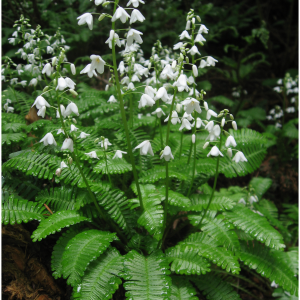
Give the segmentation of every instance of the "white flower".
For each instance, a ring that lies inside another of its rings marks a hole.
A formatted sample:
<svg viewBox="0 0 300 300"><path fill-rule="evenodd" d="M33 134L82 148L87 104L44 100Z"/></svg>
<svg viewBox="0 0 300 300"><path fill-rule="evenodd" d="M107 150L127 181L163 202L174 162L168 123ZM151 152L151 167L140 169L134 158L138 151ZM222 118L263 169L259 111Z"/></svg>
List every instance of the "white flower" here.
<svg viewBox="0 0 300 300"><path fill-rule="evenodd" d="M160 99L165 102L168 102L169 100L169 99L166 89L164 87L160 87L162 88L159 88L154 99L155 101L159 99Z"/></svg>
<svg viewBox="0 0 300 300"><path fill-rule="evenodd" d="M187 119L183 118L182 121L182 123L179 129L179 131L180 131L185 128L185 129L190 130L191 130L191 125L189 121Z"/></svg>
<svg viewBox="0 0 300 300"><path fill-rule="evenodd" d="M113 145L109 142L108 138L105 138L103 142L103 140L99 143L102 148L104 147L105 150L107 150L108 146Z"/></svg>
<svg viewBox="0 0 300 300"><path fill-rule="evenodd" d="M215 66L215 62L217 62L219 61L210 56L208 56L206 62L207 62L207 66Z"/></svg>
<svg viewBox="0 0 300 300"><path fill-rule="evenodd" d="M133 75L131 80L133 81L131 82L140 82L140 80L138 76L138 75L135 74Z"/></svg>
<svg viewBox="0 0 300 300"><path fill-rule="evenodd" d="M36 78L34 78L32 79L31 80L29 83L29 86L36 86L38 82Z"/></svg>
<svg viewBox="0 0 300 300"><path fill-rule="evenodd" d="M113 159L118 158L122 159L120 158L122 158L122 154L126 154L128 153L120 150L116 150L116 152L114 156L113 155Z"/></svg>
<svg viewBox="0 0 300 300"><path fill-rule="evenodd" d="M212 121L210 121L210 123L209 121L205 127L205 129L206 129L210 132L211 132L214 126L214 122Z"/></svg>
<svg viewBox="0 0 300 300"><path fill-rule="evenodd" d="M227 150L227 155L230 159L232 156L232 150L233 149L229 148Z"/></svg>
<svg viewBox="0 0 300 300"><path fill-rule="evenodd" d="M42 96L38 96L35 101L33 105L32 104L32 108L35 104L36 106L37 109L41 109L44 106L50 107L50 105Z"/></svg>
<svg viewBox="0 0 300 300"><path fill-rule="evenodd" d="M53 48L51 46L47 46L46 51L47 49L47 54L52 54L53 52Z"/></svg>
<svg viewBox="0 0 300 300"><path fill-rule="evenodd" d="M17 84L18 80L18 78L12 78L10 81L11 86L12 85Z"/></svg>
<svg viewBox="0 0 300 300"><path fill-rule="evenodd" d="M111 103L116 103L117 101L115 97L113 96L115 95L111 95L108 101L106 102Z"/></svg>
<svg viewBox="0 0 300 300"><path fill-rule="evenodd" d="M242 161L240 162L247 162L247 160L243 153L239 151L235 154L235 155L232 160L238 163L238 162Z"/></svg>
<svg viewBox="0 0 300 300"><path fill-rule="evenodd" d="M130 90L134 91L135 89L134 85L131 81L128 85L127 89ZM121 90L121 92L122 92L122 91Z"/></svg>
<svg viewBox="0 0 300 300"><path fill-rule="evenodd" d="M221 125L221 127L224 127L225 123L225 118L222 118Z"/></svg>
<svg viewBox="0 0 300 300"><path fill-rule="evenodd" d="M204 107L207 112L208 110L208 105L206 101L204 101Z"/></svg>
<svg viewBox="0 0 300 300"><path fill-rule="evenodd" d="M202 111L199 104L199 101L193 98L188 98L181 102L181 104L185 106L186 112L187 114L191 114L194 110L198 112L200 114Z"/></svg>
<svg viewBox="0 0 300 300"><path fill-rule="evenodd" d="M234 130L237 130L237 125L235 121L232 121L232 126Z"/></svg>
<svg viewBox="0 0 300 300"><path fill-rule="evenodd" d="M24 80L19 83L24 87L26 86L27 82L28 81Z"/></svg>
<svg viewBox="0 0 300 300"><path fill-rule="evenodd" d="M65 150L68 149L72 152L74 151L73 146L73 140L70 138L66 138L68 139L65 139L61 148L61 150Z"/></svg>
<svg viewBox="0 0 300 300"><path fill-rule="evenodd" d="M203 33L207 34L208 32L208 30L205 25L202 24L199 29L198 33L202 34Z"/></svg>
<svg viewBox="0 0 300 300"><path fill-rule="evenodd" d="M42 74L45 74L46 73L49 78L51 75L52 70L51 65L52 64L48 63L46 64L45 65L42 71Z"/></svg>
<svg viewBox="0 0 300 300"><path fill-rule="evenodd" d="M242 204L246 205L246 203L244 199L245 198L241 198L238 202L238 203L242 203Z"/></svg>
<svg viewBox="0 0 300 300"><path fill-rule="evenodd" d="M150 141L146 140L147 141L144 141L136 147L135 146L134 150L139 149L140 149L140 155L147 155L147 153L148 153L153 156L154 156L154 154L151 146Z"/></svg>
<svg viewBox="0 0 300 300"><path fill-rule="evenodd" d="M221 131L220 127L219 125L215 125L209 133L209 136L206 138L209 139L211 141L217 140L217 138L219 138Z"/></svg>
<svg viewBox="0 0 300 300"><path fill-rule="evenodd" d="M234 147L238 146L237 145L237 144L233 136L230 135L230 137L229 135L225 143L225 146L228 147L231 145Z"/></svg>
<svg viewBox="0 0 300 300"><path fill-rule="evenodd" d="M187 76L185 74L181 74L177 80L173 84L173 86L177 86L178 87L178 91L181 92L184 90L186 90L187 93L189 90L189 88L187 84Z"/></svg>
<svg viewBox="0 0 300 300"><path fill-rule="evenodd" d="M15 44L15 40L17 39L14 38L10 38L8 39L10 44L14 45Z"/></svg>
<svg viewBox="0 0 300 300"><path fill-rule="evenodd" d="M155 97L156 90L151 86L146 86L145 89L145 94L149 95L152 99L153 98ZM154 100L156 100L155 98Z"/></svg>
<svg viewBox="0 0 300 300"><path fill-rule="evenodd" d="M71 127L70 132L75 131L79 130L78 129L75 125L71 124Z"/></svg>
<svg viewBox="0 0 300 300"><path fill-rule="evenodd" d="M191 39L190 35L189 34L186 30L184 30L179 37L180 39L181 40L185 38L190 39Z"/></svg>
<svg viewBox="0 0 300 300"><path fill-rule="evenodd" d="M75 84L70 78L66 77L65 80L67 87L68 87L73 90L75 89L76 82Z"/></svg>
<svg viewBox="0 0 300 300"><path fill-rule="evenodd" d="M186 30L190 30L190 23L191 23L188 19L186 26L185 30L186 28Z"/></svg>
<svg viewBox="0 0 300 300"><path fill-rule="evenodd" d="M56 170L55 175L59 177L61 174L62 170L63 169L59 168L57 169Z"/></svg>
<svg viewBox="0 0 300 300"><path fill-rule="evenodd" d="M78 138L85 138L90 135L91 134L89 134L82 132L81 132Z"/></svg>
<svg viewBox="0 0 300 300"><path fill-rule="evenodd" d="M272 280L271 287L278 288L279 285L275 283L277 282L273 281Z"/></svg>
<svg viewBox="0 0 300 300"><path fill-rule="evenodd" d="M174 80L177 76L178 72L176 72L174 73L172 68L170 64L167 64L164 68L160 75L161 78L164 79L170 78L170 79Z"/></svg>
<svg viewBox="0 0 300 300"><path fill-rule="evenodd" d="M104 72L104 68L105 62L99 55L91 55L90 58L92 61L91 66L91 70L95 70L96 69L99 74L102 74Z"/></svg>
<svg viewBox="0 0 300 300"><path fill-rule="evenodd" d="M95 5L97 6L105 2L107 0L95 0Z"/></svg>
<svg viewBox="0 0 300 300"><path fill-rule="evenodd" d="M92 78L94 74L96 77L96 73L93 68L92 70L91 68L91 64L88 64L80 73L80 74L84 74L87 73L90 78Z"/></svg>
<svg viewBox="0 0 300 300"><path fill-rule="evenodd" d="M181 123L181 122L176 111L173 111L172 114L171 119L171 123L174 125L178 124L176 123ZM163 121L166 122L169 120L169 116Z"/></svg>
<svg viewBox="0 0 300 300"><path fill-rule="evenodd" d="M67 107L64 113L63 114L64 117L67 117L72 114L72 112L76 114L78 117L79 115L78 108L76 104L72 102L67 106Z"/></svg>
<svg viewBox="0 0 300 300"><path fill-rule="evenodd" d="M162 115L166 115L165 114L162 110L161 108L157 108L153 113L152 111L153 116L155 113L159 119Z"/></svg>
<svg viewBox="0 0 300 300"><path fill-rule="evenodd" d="M203 34L198 33L195 39L195 42L199 42L199 43L203 44L204 41L205 43L206 39L201 35Z"/></svg>
<svg viewBox="0 0 300 300"><path fill-rule="evenodd" d="M59 89L60 91L64 90L67 86L67 84L64 78L62 77L61 76L58 80L58 84L57 85L56 90Z"/></svg>
<svg viewBox="0 0 300 300"><path fill-rule="evenodd" d="M62 116L64 116L65 108L61 103L60 108ZM57 108L56 117L59 118L60 118L59 111Z"/></svg>
<svg viewBox="0 0 300 300"><path fill-rule="evenodd" d="M70 67L71 71L73 75L76 75L76 69L74 64L71 64Z"/></svg>
<svg viewBox="0 0 300 300"><path fill-rule="evenodd" d="M42 142L43 142L45 146L49 145L53 145L52 144L56 146L57 145L55 140L52 134L53 133L48 133L39 141Z"/></svg>
<svg viewBox="0 0 300 300"><path fill-rule="evenodd" d="M141 39L141 35L143 35L143 33L134 29L130 29L127 34L127 42L128 46L131 46L132 45L134 40L136 41L136 43L142 44L143 42L142 37Z"/></svg>
<svg viewBox="0 0 300 300"><path fill-rule="evenodd" d="M195 134L192 134L192 143L195 144L196 138Z"/></svg>
<svg viewBox="0 0 300 300"><path fill-rule="evenodd" d="M128 76L125 76L121 81L121 83L125 85L126 83L128 85L129 84L129 80L130 80Z"/></svg>
<svg viewBox="0 0 300 300"><path fill-rule="evenodd" d="M126 70L127 72L127 70L124 64L124 61L121 61L119 64L117 71L118 70L119 71L122 76Z"/></svg>
<svg viewBox="0 0 300 300"><path fill-rule="evenodd" d="M209 142L206 142L203 147L203 149L206 149L209 144Z"/></svg>
<svg viewBox="0 0 300 300"><path fill-rule="evenodd" d="M196 65L193 65L192 69L193 73L193 74L196 78L198 75L198 70Z"/></svg>
<svg viewBox="0 0 300 300"><path fill-rule="evenodd" d="M130 20L130 24L131 24L137 21L143 22L145 19L145 18L141 13L139 10L135 9L134 9L131 14Z"/></svg>
<svg viewBox="0 0 300 300"><path fill-rule="evenodd" d="M37 115L42 117L43 119L45 116L46 110L46 106L42 106L41 108L37 113Z"/></svg>
<svg viewBox="0 0 300 300"><path fill-rule="evenodd" d="M127 4L127 8L131 3L135 8L139 6L139 3L145 4L146 3L142 0L130 0Z"/></svg>
<svg viewBox="0 0 300 300"><path fill-rule="evenodd" d="M65 134L63 129L58 129L57 134L57 135L61 133Z"/></svg>
<svg viewBox="0 0 300 300"><path fill-rule="evenodd" d="M115 45L119 45L117 46L121 47L121 42L120 42L118 34L117 33L116 34L114 30L110 30L110 35L108 39L107 39L105 43L108 43L110 49L112 49L112 41L114 40Z"/></svg>
<svg viewBox="0 0 300 300"><path fill-rule="evenodd" d="M118 7L116 11L115 12L115 13L112 18L111 21L114 22L118 19L120 19L122 23L125 23L127 20L127 18L131 18L130 17L126 11L121 7Z"/></svg>
<svg viewBox="0 0 300 300"><path fill-rule="evenodd" d="M194 119L191 114L189 114L186 112L185 112L182 118L185 118L189 121L195 120Z"/></svg>
<svg viewBox="0 0 300 300"><path fill-rule="evenodd" d="M182 47L183 46L183 42L180 42L178 43L173 46L173 50L176 50Z"/></svg>
<svg viewBox="0 0 300 300"><path fill-rule="evenodd" d="M197 46L194 45L187 53L191 53L189 54L194 55L198 53L200 56L200 53L197 47Z"/></svg>
<svg viewBox="0 0 300 300"><path fill-rule="evenodd" d="M90 151L92 152L86 153L85 154L91 158L94 158L99 159L95 151Z"/></svg>
<svg viewBox="0 0 300 300"><path fill-rule="evenodd" d="M203 68L207 66L207 65L206 61L202 59L200 63L199 68Z"/></svg>
<svg viewBox="0 0 300 300"><path fill-rule="evenodd" d="M151 97L146 94L143 94L139 102L139 104L138 108L141 108L147 106L152 106L156 103L155 102Z"/></svg>
<svg viewBox="0 0 300 300"><path fill-rule="evenodd" d="M198 117L196 120L196 127L197 129L201 127L201 125L204 125L203 121Z"/></svg>
<svg viewBox="0 0 300 300"><path fill-rule="evenodd" d="M171 157L173 160L174 158L172 154L171 149L169 146L166 146L163 151L162 155L161 155L160 159L164 158L166 160L164 161L169 161Z"/></svg>
<svg viewBox="0 0 300 300"><path fill-rule="evenodd" d="M208 121L211 117L211 116L216 117L218 116L217 113L210 109L208 109L207 112L207 116L206 117Z"/></svg>
<svg viewBox="0 0 300 300"><path fill-rule="evenodd" d="M217 146L213 146L211 150L208 154L207 157L211 156L209 155L214 156L223 156L223 155L220 151Z"/></svg>
<svg viewBox="0 0 300 300"><path fill-rule="evenodd" d="M68 167L63 160L60 165L60 167L61 169L66 168Z"/></svg>
<svg viewBox="0 0 300 300"><path fill-rule="evenodd" d="M78 20L78 25L82 25L86 23L87 23L88 26L91 31L93 28L93 17L91 13L85 13L77 18L79 21Z"/></svg>
<svg viewBox="0 0 300 300"><path fill-rule="evenodd" d="M252 203L254 202L258 202L258 200L257 196L250 196L249 201L250 205L254 204Z"/></svg>

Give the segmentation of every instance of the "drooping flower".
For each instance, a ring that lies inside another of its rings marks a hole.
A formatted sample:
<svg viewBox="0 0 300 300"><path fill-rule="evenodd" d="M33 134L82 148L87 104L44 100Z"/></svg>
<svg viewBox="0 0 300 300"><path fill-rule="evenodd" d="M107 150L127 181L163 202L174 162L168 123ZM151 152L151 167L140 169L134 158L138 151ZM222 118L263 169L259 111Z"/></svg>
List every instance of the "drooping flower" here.
<svg viewBox="0 0 300 300"><path fill-rule="evenodd" d="M208 152L207 157L211 156L209 155L214 156L223 156L223 155L220 151L217 146L213 146L209 153Z"/></svg>
<svg viewBox="0 0 300 300"><path fill-rule="evenodd" d="M118 158L122 159L120 158L122 158L122 154L126 154L128 153L120 150L116 150L116 152L114 156L113 155L113 159Z"/></svg>
<svg viewBox="0 0 300 300"><path fill-rule="evenodd" d="M81 132L78 138L85 138L90 135L91 134L89 134L82 132Z"/></svg>
<svg viewBox="0 0 300 300"><path fill-rule="evenodd" d="M73 79L71 79L67 77L66 76L65 81L67 85L67 87L68 87L73 90L75 89L75 87L76 83L71 80Z"/></svg>
<svg viewBox="0 0 300 300"><path fill-rule="evenodd" d="M139 5L139 3L145 4L146 3L142 0L131 0L127 3L127 8L131 3L136 9Z"/></svg>
<svg viewBox="0 0 300 300"><path fill-rule="evenodd" d="M145 89L145 94L149 95L152 99L153 98L155 97L156 90L151 86L146 86Z"/></svg>
<svg viewBox="0 0 300 300"><path fill-rule="evenodd" d="M108 138L105 138L103 142L103 140L99 143L102 148L104 147L105 150L107 150L108 146L113 145L109 142Z"/></svg>
<svg viewBox="0 0 300 300"><path fill-rule="evenodd" d="M87 73L90 78L92 78L94 74L96 77L96 73L95 70L91 68L91 64L88 64L80 73L80 74L84 74Z"/></svg>
<svg viewBox="0 0 300 300"><path fill-rule="evenodd" d="M51 65L52 64L49 63L45 64L45 65L42 71L42 74L45 74L45 72L48 77L52 76L51 75L52 67L51 69Z"/></svg>
<svg viewBox="0 0 300 300"><path fill-rule="evenodd" d="M193 73L193 74L196 78L198 75L198 70L196 65L193 65L192 69Z"/></svg>
<svg viewBox="0 0 300 300"><path fill-rule="evenodd" d="M86 153L85 154L91 158L94 158L99 159L95 151L90 151L92 152Z"/></svg>
<svg viewBox="0 0 300 300"><path fill-rule="evenodd" d="M183 46L183 42L180 42L178 43L173 46L173 50L175 50L179 49Z"/></svg>
<svg viewBox="0 0 300 300"><path fill-rule="evenodd" d="M187 84L187 76L185 74L181 74L177 80L173 84L173 86L177 86L179 92L183 92L181 91L186 90L187 93L189 90L189 88Z"/></svg>
<svg viewBox="0 0 300 300"><path fill-rule="evenodd" d="M230 159L232 156L232 150L233 149L229 148L227 150L227 155Z"/></svg>
<svg viewBox="0 0 300 300"><path fill-rule="evenodd" d="M37 113L37 115L42 117L43 119L45 116L46 110L46 106L42 106L41 108Z"/></svg>
<svg viewBox="0 0 300 300"><path fill-rule="evenodd" d="M99 74L102 74L104 72L104 68L105 62L101 57L102 56L96 55L91 55L90 58L92 61L91 66L91 70L95 70L96 69Z"/></svg>
<svg viewBox="0 0 300 300"><path fill-rule="evenodd" d="M32 108L35 104L36 106L37 109L41 109L43 106L50 107L50 105L42 96L38 96L35 101L33 105L32 104Z"/></svg>
<svg viewBox="0 0 300 300"><path fill-rule="evenodd" d="M238 151L235 155L232 160L236 162L237 163L241 161L242 162L247 162L247 160L243 153L240 151Z"/></svg>
<svg viewBox="0 0 300 300"><path fill-rule="evenodd" d="M147 141L144 141L136 147L135 146L134 150L139 149L140 149L140 155L147 155L147 153L148 153L153 156L154 156L154 154L149 140L145 140Z"/></svg>
<svg viewBox="0 0 300 300"><path fill-rule="evenodd" d="M219 125L215 125L209 133L209 136L206 138L209 139L211 141L218 140L216 139L220 137L221 130Z"/></svg>
<svg viewBox="0 0 300 300"><path fill-rule="evenodd" d="M210 109L208 109L207 112L207 116L206 117L208 121L211 117L211 116L216 117L218 116L217 113Z"/></svg>
<svg viewBox="0 0 300 300"><path fill-rule="evenodd" d="M189 34L185 29L180 35L180 37L179 35L180 40L185 39L183 38L191 39L190 35Z"/></svg>
<svg viewBox="0 0 300 300"><path fill-rule="evenodd" d="M146 94L144 94L140 97L142 98L140 99L138 108L141 108L147 106L152 106L156 103L155 102L151 97Z"/></svg>
<svg viewBox="0 0 300 300"><path fill-rule="evenodd" d="M238 146L237 145L237 144L233 136L230 135L230 137L229 135L225 143L225 146L228 147L231 145L234 147Z"/></svg>
<svg viewBox="0 0 300 300"><path fill-rule="evenodd" d="M111 21L114 22L118 19L120 19L122 23L124 23L128 20L126 19L131 17L129 15L122 7L118 7L116 11L115 12L115 13L112 18Z"/></svg>
<svg viewBox="0 0 300 300"><path fill-rule="evenodd" d="M188 112L184 112L184 114L182 118L185 118L189 121L195 120L194 119L192 115L187 113Z"/></svg>
<svg viewBox="0 0 300 300"><path fill-rule="evenodd" d="M130 24L135 23L137 21L143 22L145 19L145 18L141 13L139 10L135 9L134 9L131 14L130 20Z"/></svg>
<svg viewBox="0 0 300 300"><path fill-rule="evenodd" d="M91 31L93 28L93 17L91 13L85 13L77 18L79 21L78 20L78 25L82 25L86 23Z"/></svg>
<svg viewBox="0 0 300 300"><path fill-rule="evenodd" d="M207 66L215 66L215 63L219 61L210 56L208 56L206 62L207 62Z"/></svg>
<svg viewBox="0 0 300 300"><path fill-rule="evenodd" d="M168 102L169 100L169 98L166 90L165 87L160 87L162 88L159 88L154 99L155 101L159 99L160 99L165 102Z"/></svg>
<svg viewBox="0 0 300 300"><path fill-rule="evenodd" d="M60 104L60 108L62 116L64 116L65 108L62 104ZM59 111L57 108L56 117L59 118L60 118Z"/></svg>
<svg viewBox="0 0 300 300"><path fill-rule="evenodd" d="M194 110L198 112L200 114L202 111L199 104L199 101L193 98L188 98L181 102L181 104L185 106L186 112L187 114L191 114Z"/></svg>
<svg viewBox="0 0 300 300"><path fill-rule="evenodd" d="M60 167L61 169L66 168L68 167L63 160L60 165Z"/></svg>
<svg viewBox="0 0 300 300"><path fill-rule="evenodd" d="M36 78L34 78L32 79L31 80L29 83L29 86L36 86L38 82Z"/></svg>
<svg viewBox="0 0 300 300"><path fill-rule="evenodd" d="M67 106L67 107L64 113L63 114L64 117L67 117L72 114L72 112L76 114L78 117L79 115L78 108L76 104L72 102Z"/></svg>
<svg viewBox="0 0 300 300"><path fill-rule="evenodd" d="M202 24L199 29L198 33L202 34L203 33L207 34L209 29L208 30L206 26Z"/></svg>
<svg viewBox="0 0 300 300"><path fill-rule="evenodd" d="M76 131L79 129L73 124L71 124L70 128L70 132Z"/></svg>
<svg viewBox="0 0 300 300"><path fill-rule="evenodd" d="M120 48L121 46L121 42L120 42L118 34L117 33L116 34L114 30L110 30L110 35L108 39L107 39L105 43L108 43L110 49L112 49L112 41L114 40L115 45L119 46Z"/></svg>
<svg viewBox="0 0 300 300"><path fill-rule="evenodd" d="M203 68L207 66L207 65L206 61L202 59L200 63L199 68Z"/></svg>
<svg viewBox="0 0 300 300"><path fill-rule="evenodd" d="M198 42L202 44L202 43L206 41L206 39L201 35L203 34L198 33L195 39L195 42Z"/></svg>
<svg viewBox="0 0 300 300"><path fill-rule="evenodd" d="M195 134L192 134L192 143L195 144L196 138Z"/></svg>
<svg viewBox="0 0 300 300"><path fill-rule="evenodd" d="M65 139L61 148L61 150L65 150L68 149L72 152L74 151L73 146L73 140L70 138L66 138L68 139Z"/></svg>
<svg viewBox="0 0 300 300"><path fill-rule="evenodd" d="M199 54L200 56L200 53L196 45L195 45L187 52L190 53L192 55Z"/></svg>
<svg viewBox="0 0 300 300"><path fill-rule="evenodd" d="M76 69L74 64L71 64L70 67L71 71L73 75L76 75Z"/></svg>
<svg viewBox="0 0 300 300"><path fill-rule="evenodd" d="M67 84L64 78L62 77L61 76L58 80L58 84L57 85L56 90L59 89L60 91L64 90L67 86Z"/></svg>
<svg viewBox="0 0 300 300"><path fill-rule="evenodd" d="M203 120L202 122L201 118L198 117L196 120L196 127L197 129L201 127L201 125L204 125Z"/></svg>
<svg viewBox="0 0 300 300"><path fill-rule="evenodd" d="M164 158L166 160L164 161L169 161L171 157L173 160L174 158L172 154L171 149L169 146L166 146L163 151L162 155L161 155L160 159Z"/></svg>
<svg viewBox="0 0 300 300"><path fill-rule="evenodd" d="M45 146L49 145L53 145L52 144L56 146L57 145L55 140L52 134L53 133L48 133L39 141L42 142L43 142Z"/></svg>
<svg viewBox="0 0 300 300"><path fill-rule="evenodd" d="M65 134L63 129L60 128L59 130L58 128L57 135L61 133Z"/></svg>
<svg viewBox="0 0 300 300"><path fill-rule="evenodd" d="M115 97L113 96L115 95L111 95L108 101L106 102L111 103L117 103L117 101Z"/></svg>
<svg viewBox="0 0 300 300"><path fill-rule="evenodd" d="M143 35L143 33L139 31L134 29L130 29L127 34L127 42L128 46L131 46L132 45L134 40L136 41L136 43L142 44L143 42L142 37L141 39L141 35Z"/></svg>
<svg viewBox="0 0 300 300"><path fill-rule="evenodd" d="M182 119L182 123L179 129L179 131L180 131L185 128L185 129L190 130L191 130L191 126L190 122L186 119L184 119L186 118Z"/></svg>
<svg viewBox="0 0 300 300"><path fill-rule="evenodd" d="M171 123L174 125L178 124L176 123L181 123L181 122L176 111L173 111L171 117ZM163 121L166 122L169 120L169 116Z"/></svg>
<svg viewBox="0 0 300 300"><path fill-rule="evenodd" d="M237 125L235 121L232 121L232 126L234 130L237 130Z"/></svg>
<svg viewBox="0 0 300 300"><path fill-rule="evenodd" d="M161 108L157 108L154 112L152 112L153 115L156 114L158 118L161 118L162 115L166 115L165 114Z"/></svg>

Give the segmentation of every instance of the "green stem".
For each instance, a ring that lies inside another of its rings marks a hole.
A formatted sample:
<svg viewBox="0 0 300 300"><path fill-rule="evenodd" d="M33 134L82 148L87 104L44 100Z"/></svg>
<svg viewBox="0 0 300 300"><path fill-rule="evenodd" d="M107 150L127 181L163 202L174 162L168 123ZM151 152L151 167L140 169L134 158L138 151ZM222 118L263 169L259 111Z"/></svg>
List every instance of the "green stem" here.
<svg viewBox="0 0 300 300"><path fill-rule="evenodd" d="M202 222L204 219L211 203L213 198L213 197L216 187L218 176L219 167L220 155L218 155L217 160L216 172L214 182L213 189L210 197L209 202L207 206L199 224L199 227L201 227ZM221 131L219 146L219 150L221 149L222 137L222 133Z"/></svg>
<svg viewBox="0 0 300 300"><path fill-rule="evenodd" d="M112 42L112 46L113 64L115 77L119 100L121 113L125 132L126 136L128 151L130 156L133 172L138 194L139 202L141 209L144 210L143 204L142 197L139 184L134 158L132 151L132 147L131 145L128 127L124 106L120 85L117 69L116 57L115 48L115 42L113 38ZM115 13L119 0L116 0L115 4L114 5L114 12L112 13ZM115 30L115 22L112 22L112 30Z"/></svg>
<svg viewBox="0 0 300 300"><path fill-rule="evenodd" d="M189 197L191 192L194 180L195 175L196 161L196 142L195 140L194 147L194 155L193 170L191 184L188 192L187 197ZM195 126L196 128L196 125Z"/></svg>
<svg viewBox="0 0 300 300"><path fill-rule="evenodd" d="M182 148L183 134L183 130L182 128L181 135L180 147L179 160L181 159L182 152Z"/></svg>
<svg viewBox="0 0 300 300"><path fill-rule="evenodd" d="M107 157L105 149L104 150L104 154L105 158L106 168L107 173L111 187L112 187L112 184L110 176L108 169L107 161Z"/></svg>

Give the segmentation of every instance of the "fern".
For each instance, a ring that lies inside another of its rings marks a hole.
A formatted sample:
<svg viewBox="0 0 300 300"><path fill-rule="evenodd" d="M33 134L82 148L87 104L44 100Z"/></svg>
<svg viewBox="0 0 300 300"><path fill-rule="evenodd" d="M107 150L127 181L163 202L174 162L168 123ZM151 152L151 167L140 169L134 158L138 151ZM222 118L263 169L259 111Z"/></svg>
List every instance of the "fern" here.
<svg viewBox="0 0 300 300"><path fill-rule="evenodd" d="M132 165L126 162L126 160L118 158L114 159L112 159L109 155L107 158L107 164L106 166L106 161L104 160L99 161L95 167L94 166L93 170L96 173L109 174L122 174L126 172L132 171Z"/></svg>
<svg viewBox="0 0 300 300"><path fill-rule="evenodd" d="M25 133L19 132L17 133L3 133L2 136L2 144L3 146L6 142L7 145L11 145L12 141L13 143L17 143L23 141L27 138L27 135Z"/></svg>
<svg viewBox="0 0 300 300"><path fill-rule="evenodd" d="M112 296L122 282L118 275L120 275L123 268L124 257L122 257L118 251L114 248L108 248L106 252L99 257L89 265L83 277L82 276L82 281L74 290L73 295L74 299L86 300L95 299L107 300L112 299Z"/></svg>
<svg viewBox="0 0 300 300"><path fill-rule="evenodd" d="M124 283L124 287L127 291L125 295L126 299L151 300L165 300L169 299L170 295L171 278L167 276L168 272L168 265L161 251L155 251L149 256L147 258L133 250L125 256L123 279L128 280Z"/></svg>
<svg viewBox="0 0 300 300"><path fill-rule="evenodd" d="M168 258L168 262L171 263L171 271L172 271L178 274L192 275L198 274L198 275L202 274L206 274L206 273L211 271L210 267L210 263L204 258L198 255L198 251L194 247L190 247L182 245L168 249L166 253L166 257Z"/></svg>
<svg viewBox="0 0 300 300"><path fill-rule="evenodd" d="M249 266L249 268L254 269L260 274L268 278L272 281L274 281L292 294L298 295L298 283L291 270L291 266L286 263L285 258L285 253L277 250L265 248L257 242L254 242L253 247L252 245L248 246L246 243L242 242L241 245L241 249L240 260L244 262L245 265Z"/></svg>
<svg viewBox="0 0 300 300"><path fill-rule="evenodd" d="M172 279L171 293L170 300L195 300L199 299L194 295L196 295L196 291L195 289L187 279L182 277L183 276L173 276Z"/></svg>
<svg viewBox="0 0 300 300"><path fill-rule="evenodd" d="M218 277L212 274L208 274L197 277L192 277L191 280L197 287L199 290L203 291L203 294L207 296L207 299L214 300L236 300L241 299L239 295L235 292L233 288L230 284Z"/></svg>
<svg viewBox="0 0 300 300"><path fill-rule="evenodd" d="M91 220L87 218L82 216L77 212L75 211L61 211L52 215L48 218L42 221L39 225L37 229L33 232L32 236L31 236L34 242L38 240L39 241L40 241L47 236L61 230L62 228L79 223L83 221L89 221Z"/></svg>
<svg viewBox="0 0 300 300"><path fill-rule="evenodd" d="M2 128L3 131L6 132L12 133L13 132L17 132L25 128L27 126L23 123L7 123L3 125Z"/></svg>
<svg viewBox="0 0 300 300"><path fill-rule="evenodd" d="M236 205L232 210L232 212L223 212L223 215L227 218L229 222L233 223L237 228L241 229L247 233L248 233L255 239L266 244L268 246L276 249L280 249L285 247L281 234L270 225L266 219L266 218L259 215L253 212L249 209L240 205Z"/></svg>
<svg viewBox="0 0 300 300"><path fill-rule="evenodd" d="M254 189L256 195L260 198L261 198L266 191L270 188L272 184L272 180L268 178L257 177L253 177L255 178L252 178L249 184L249 187Z"/></svg>
<svg viewBox="0 0 300 300"><path fill-rule="evenodd" d="M68 278L67 283L73 286L73 287L81 282L81 278L83 275L85 270L92 260L94 260L102 254L116 237L116 233L112 233L96 230L90 229L92 230L85 230L77 235L70 239L66 247L62 257L62 272L64 278Z"/></svg>
<svg viewBox="0 0 300 300"><path fill-rule="evenodd" d="M106 103L90 109L86 112L80 114L79 119L82 120L91 118L95 118L106 113L114 112L118 110L119 110L119 105L117 104Z"/></svg>
<svg viewBox="0 0 300 300"><path fill-rule="evenodd" d="M23 222L26 223L31 220L35 220L39 221L44 220L44 215L46 211L43 205L36 202L34 202L23 199L15 198L14 195L11 195L6 203L2 201L2 223L5 225L9 224L14 225L15 223L19 224Z"/></svg>

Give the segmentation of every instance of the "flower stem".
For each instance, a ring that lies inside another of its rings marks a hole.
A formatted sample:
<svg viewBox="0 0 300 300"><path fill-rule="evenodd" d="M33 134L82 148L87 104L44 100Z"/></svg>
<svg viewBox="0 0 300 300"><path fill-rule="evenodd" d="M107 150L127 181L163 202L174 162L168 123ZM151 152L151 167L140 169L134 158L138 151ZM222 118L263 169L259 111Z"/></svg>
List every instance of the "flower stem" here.
<svg viewBox="0 0 300 300"><path fill-rule="evenodd" d="M120 85L117 69L116 57L115 48L115 42L113 38L112 43L112 47L113 63L115 78L120 106L121 113L125 132L126 136L128 151L130 156L133 172L138 194L139 202L141 209L144 210L143 204L142 197L139 184L134 158L132 151L132 147L131 145L128 127L124 106ZM116 0L114 5L114 9L113 13L115 13L119 0ZM115 30L115 22L112 22L112 30Z"/></svg>
<svg viewBox="0 0 300 300"><path fill-rule="evenodd" d="M181 134L180 148L179 159L180 161L182 153L182 149L183 135L183 131L182 129Z"/></svg>
<svg viewBox="0 0 300 300"><path fill-rule="evenodd" d="M106 169L109 180L109 181L112 188L112 184L109 172L108 170L107 159L106 151L104 150L105 161L106 165Z"/></svg>

